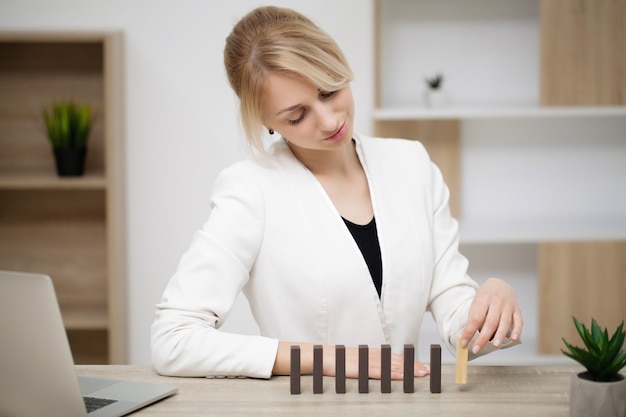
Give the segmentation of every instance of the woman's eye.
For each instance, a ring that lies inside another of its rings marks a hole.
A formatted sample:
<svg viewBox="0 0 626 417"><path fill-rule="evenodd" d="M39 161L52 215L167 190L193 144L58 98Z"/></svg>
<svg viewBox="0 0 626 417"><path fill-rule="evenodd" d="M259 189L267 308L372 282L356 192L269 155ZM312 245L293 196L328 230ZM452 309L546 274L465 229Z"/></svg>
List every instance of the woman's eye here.
<svg viewBox="0 0 626 417"><path fill-rule="evenodd" d="M292 119L294 120L289 119L287 120L290 125L295 125L299 123L303 119L306 112L307 111L303 110L300 115L297 119Z"/></svg>
<svg viewBox="0 0 626 417"><path fill-rule="evenodd" d="M325 100L330 98L337 94L339 90L336 90L332 91L319 91L318 95L321 100ZM304 109L303 109L299 116L295 119L287 119L288 124L291 125L296 125L301 122L304 118L308 110Z"/></svg>
<svg viewBox="0 0 626 417"><path fill-rule="evenodd" d="M326 99L331 97L337 93L337 91L322 91L319 93L319 97L323 99Z"/></svg>

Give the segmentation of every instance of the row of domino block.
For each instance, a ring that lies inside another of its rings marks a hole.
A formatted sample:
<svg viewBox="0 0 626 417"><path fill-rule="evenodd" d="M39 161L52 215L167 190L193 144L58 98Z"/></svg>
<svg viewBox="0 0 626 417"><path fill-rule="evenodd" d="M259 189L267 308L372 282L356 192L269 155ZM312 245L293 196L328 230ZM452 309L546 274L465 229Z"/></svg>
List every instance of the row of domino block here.
<svg viewBox="0 0 626 417"><path fill-rule="evenodd" d="M433 344L430 348L430 393L441 393L441 345ZM369 393L369 387L369 346L359 344L358 351L359 372L358 385L359 393ZM413 345L407 344L404 347L404 372L403 387L404 393L414 393L414 370L415 350ZM336 393L346 393L345 346L338 344L335 348L335 361L336 365L335 380L335 387ZM293 345L290 352L291 366L291 394L301 394L301 361L300 346ZM391 393L391 346L386 344L381 346L381 393ZM314 394L323 393L323 349L321 345L315 345L313 349L313 390Z"/></svg>

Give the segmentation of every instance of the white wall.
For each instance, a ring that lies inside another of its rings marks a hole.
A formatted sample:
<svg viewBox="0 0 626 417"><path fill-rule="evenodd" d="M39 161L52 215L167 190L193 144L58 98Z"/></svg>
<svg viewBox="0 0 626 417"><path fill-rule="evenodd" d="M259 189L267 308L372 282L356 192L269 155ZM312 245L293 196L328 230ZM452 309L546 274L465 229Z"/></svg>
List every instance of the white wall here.
<svg viewBox="0 0 626 417"><path fill-rule="evenodd" d="M222 65L223 42L236 20L253 8L266 3L252 0L107 0L0 0L0 29L121 29L125 32L127 199L128 228L129 348L131 363L149 363L149 327L154 317L154 307L194 232L206 219L209 196L215 176L220 169L245 156L248 150L240 134L236 102L227 84ZM353 89L357 110L357 130L370 134L370 112L373 106L373 43L371 2L360 0L284 0L271 3L294 8L309 16L333 36L344 50L356 73ZM229 329L255 332L244 303L239 305L228 324Z"/></svg>

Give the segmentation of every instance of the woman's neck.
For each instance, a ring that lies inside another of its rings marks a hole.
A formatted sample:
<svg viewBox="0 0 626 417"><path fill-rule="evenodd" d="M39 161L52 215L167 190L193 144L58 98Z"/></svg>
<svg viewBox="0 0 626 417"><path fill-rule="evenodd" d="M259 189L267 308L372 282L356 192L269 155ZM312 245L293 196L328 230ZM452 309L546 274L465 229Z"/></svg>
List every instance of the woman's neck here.
<svg viewBox="0 0 626 417"><path fill-rule="evenodd" d="M313 150L301 148L288 143L288 145L298 160L310 170L316 177L341 176L348 176L356 170L360 171L362 170L356 150L356 145L352 139L343 146L335 150L329 151Z"/></svg>
<svg viewBox="0 0 626 417"><path fill-rule="evenodd" d="M355 143L351 140L344 146L333 151L313 151L291 146L293 153L314 175L326 192L339 214L344 218L356 224L368 224L374 215L367 177L358 157Z"/></svg>

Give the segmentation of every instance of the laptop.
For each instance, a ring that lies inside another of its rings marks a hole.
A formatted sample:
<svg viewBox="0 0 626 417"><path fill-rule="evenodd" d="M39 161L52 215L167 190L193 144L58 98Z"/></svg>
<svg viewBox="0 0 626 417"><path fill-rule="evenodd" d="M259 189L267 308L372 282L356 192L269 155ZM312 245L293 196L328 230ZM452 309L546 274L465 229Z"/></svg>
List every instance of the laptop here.
<svg viewBox="0 0 626 417"><path fill-rule="evenodd" d="M52 281L49 276L41 274L0 271L0 416L97 417L123 416L176 393L177 387L168 385L77 376L70 348ZM105 403L101 408L87 413L86 401Z"/></svg>

